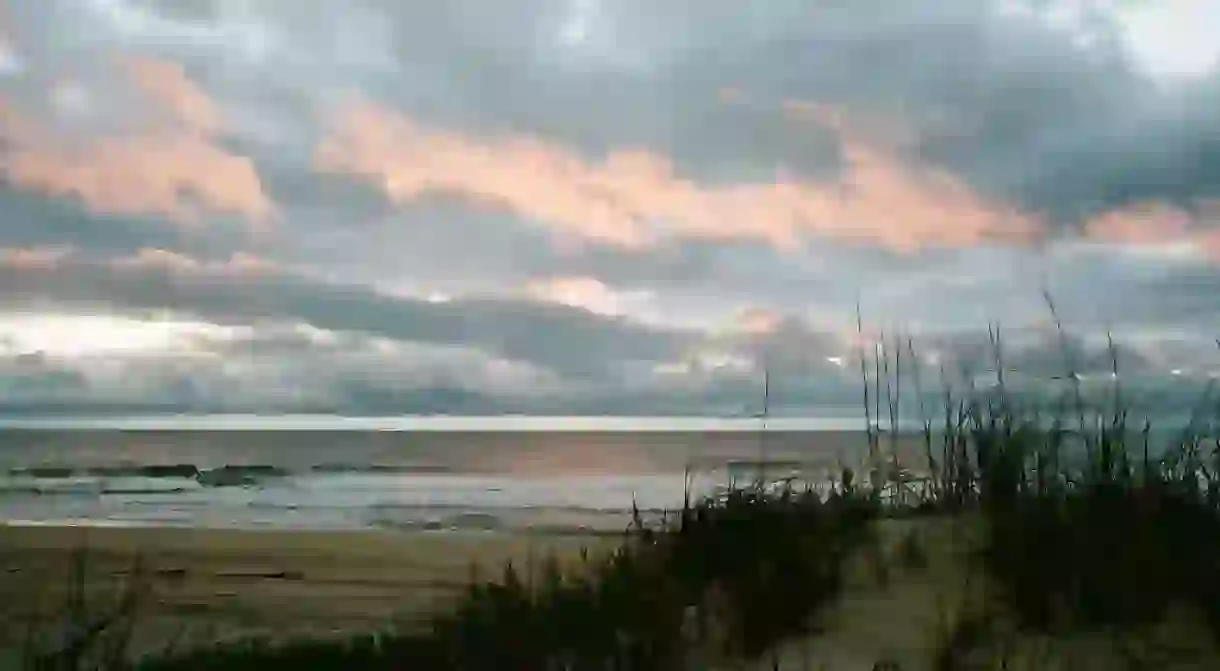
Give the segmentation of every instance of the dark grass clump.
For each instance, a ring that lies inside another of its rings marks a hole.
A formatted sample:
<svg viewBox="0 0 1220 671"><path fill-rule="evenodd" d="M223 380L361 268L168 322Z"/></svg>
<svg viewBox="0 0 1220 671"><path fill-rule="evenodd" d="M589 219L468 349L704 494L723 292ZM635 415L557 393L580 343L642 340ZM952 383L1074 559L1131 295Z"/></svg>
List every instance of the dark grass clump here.
<svg viewBox="0 0 1220 671"><path fill-rule="evenodd" d="M1194 606L1207 616L1220 642L1220 503L1214 470L1196 458L1197 443L1184 444L1155 462L1133 463L1120 436L1128 435L1123 426L1115 426L1083 438L1086 455L1083 467L1041 481L1033 463L1045 455L1014 441L995 451L1003 456L984 470L980 491L988 526L983 556L986 569L999 582L1024 627L1049 632L1065 629L1130 628L1156 624L1176 605Z"/></svg>
<svg viewBox="0 0 1220 671"><path fill-rule="evenodd" d="M849 552L865 543L875 507L866 499L839 488L826 501L808 489L800 493L787 486L772 495L756 489L733 490L715 504L687 509L678 528L663 537L663 567L682 589L684 602L702 613L720 608L719 616L728 634L718 643L734 658L757 659L776 643L806 633L812 615L837 598L842 589L842 566Z"/></svg>
<svg viewBox="0 0 1220 671"><path fill-rule="evenodd" d="M1181 609L1203 618L1215 645L1220 645L1220 501L1215 449L1203 459L1202 441L1196 437L1166 449L1156 458L1130 456L1147 452L1144 442L1133 448L1131 440L1146 439L1147 432L1128 432L1121 416L1107 424L1082 431L1057 423L1048 430L1013 412L1010 406L998 405L976 412L957 440L967 445L972 478L945 507L979 513L985 529L975 558L996 589L989 591L989 614L965 621L940 653L945 660L955 657L984 631L995 632L996 618L1013 620L1018 631L1065 640L1075 634L1106 634L1132 659L1130 668L1149 668L1127 644L1133 634L1152 631Z"/></svg>
<svg viewBox="0 0 1220 671"><path fill-rule="evenodd" d="M439 618L433 625L429 642L438 652L437 668L468 669L517 668L594 668L651 669L672 668L682 660L681 638L682 612L675 585L637 548L622 548L595 569L591 576L564 577L553 564L545 565L539 585L531 587L510 566L500 582L474 586L454 613Z"/></svg>
<svg viewBox="0 0 1220 671"><path fill-rule="evenodd" d="M927 569L930 562L927 551L917 532L912 530L903 536L897 549L897 562L902 568L913 571L921 571Z"/></svg>

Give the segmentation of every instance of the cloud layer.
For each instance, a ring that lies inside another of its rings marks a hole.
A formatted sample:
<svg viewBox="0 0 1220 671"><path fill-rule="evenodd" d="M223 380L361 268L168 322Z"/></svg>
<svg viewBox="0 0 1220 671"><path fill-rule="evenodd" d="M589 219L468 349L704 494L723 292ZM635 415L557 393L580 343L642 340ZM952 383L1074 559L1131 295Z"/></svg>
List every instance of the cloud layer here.
<svg viewBox="0 0 1220 671"><path fill-rule="evenodd" d="M986 328L998 322L1011 336L1011 364L1040 381L1064 365L1041 295L1048 290L1078 339L1071 342L1085 375L1107 376L1106 330L1120 339L1124 372L1141 380L1206 380L1216 369L1216 264L1220 259L1220 74L1211 44L1183 27L1220 27L1217 13L1180 4L1074 3L1071 11L1019 0L837 3L676 0L661 11L648 2L570 1L493 6L481 0L261 3L44 0L6 5L0 58L0 406L14 412L167 409L192 411L738 413L755 403L764 367L774 372L775 405L790 412L851 413L858 402L857 357L884 333L912 335L927 376L946 370L956 385L987 365ZM854 330L858 305L869 324L863 343Z"/></svg>

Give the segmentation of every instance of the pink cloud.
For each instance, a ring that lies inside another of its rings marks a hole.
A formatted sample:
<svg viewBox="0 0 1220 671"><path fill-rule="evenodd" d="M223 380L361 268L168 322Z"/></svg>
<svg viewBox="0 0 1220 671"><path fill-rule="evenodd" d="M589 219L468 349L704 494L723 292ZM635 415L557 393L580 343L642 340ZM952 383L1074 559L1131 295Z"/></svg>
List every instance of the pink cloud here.
<svg viewBox="0 0 1220 671"><path fill-rule="evenodd" d="M1129 207L1104 213L1086 222L1085 237L1104 242L1127 245L1153 245L1180 242L1187 236L1194 221L1193 216L1185 211L1162 203L1151 202L1135 204Z"/></svg>
<svg viewBox="0 0 1220 671"><path fill-rule="evenodd" d="M13 183L55 196L80 198L94 211L112 214L162 214L182 223L195 224L207 213L215 212L241 215L258 224L269 221L275 210L263 191L255 167L249 159L233 155L205 138L195 136L150 135L102 138L77 147L23 145L19 138L4 138L17 145L0 158L0 168Z"/></svg>
<svg viewBox="0 0 1220 671"><path fill-rule="evenodd" d="M769 309L757 307L749 307L738 312L733 322L734 330L743 332L747 334L756 336L774 333L784 321L785 317L782 313Z"/></svg>
<svg viewBox="0 0 1220 671"><path fill-rule="evenodd" d="M30 248L0 248L0 265L21 270L46 270L55 268L59 263L72 254L70 249L62 247L34 247Z"/></svg>
<svg viewBox="0 0 1220 671"><path fill-rule="evenodd" d="M207 136L217 135L222 129L222 115L216 103L194 82L188 77L179 63L139 57L127 57L119 56L118 61L133 85L180 127Z"/></svg>
<svg viewBox="0 0 1220 671"><path fill-rule="evenodd" d="M1199 254L1214 260L1220 260L1220 201L1199 202L1193 212L1164 203L1154 202L1140 203L1104 213L1088 221L1085 226L1085 238L1095 241L1125 247L1153 249L1184 246Z"/></svg>
<svg viewBox="0 0 1220 671"><path fill-rule="evenodd" d="M121 61L134 86L171 122L115 136L75 139L55 132L53 128L23 114L10 104L0 104L0 139L7 145L0 153L0 170L11 184L53 196L77 198L94 211L107 214L162 215L184 224L195 224L211 213L241 216L253 224L271 223L277 210L265 192L254 163L249 158L232 153L213 139L221 124L217 108L207 95L189 80L178 65L149 60L129 59Z"/></svg>
<svg viewBox="0 0 1220 671"><path fill-rule="evenodd" d="M161 249L149 248L142 248L134 255L117 259L112 262L112 266L118 269L154 269L182 273L191 273L200 271L203 267L202 263L191 257L179 253Z"/></svg>
<svg viewBox="0 0 1220 671"><path fill-rule="evenodd" d="M781 177L772 182L708 186L679 176L668 158L645 149L621 149L598 161L532 137L475 138L425 126L404 115L364 101L356 101L333 117L331 132L316 148L315 165L321 171L357 175L374 183L395 201L406 202L434 193L454 193L516 212L559 234L624 247L647 247L668 238L760 241L782 249L793 250L809 238L828 238L881 245L908 252L928 246L969 246L992 240L1026 241L1039 235L1041 223L1003 204L989 201L949 174L931 169L914 170L889 151L838 127L846 164L841 180L825 183Z"/></svg>
<svg viewBox="0 0 1220 671"><path fill-rule="evenodd" d="M143 248L133 255L113 260L110 265L117 270L151 270L183 275L257 276L283 272L283 267L277 263L243 252L236 252L225 261L204 261L177 252L154 248Z"/></svg>
<svg viewBox="0 0 1220 671"><path fill-rule="evenodd" d="M285 272L286 268L277 262L244 252L236 252L230 256L225 267L231 272L241 275L250 276L277 274Z"/></svg>

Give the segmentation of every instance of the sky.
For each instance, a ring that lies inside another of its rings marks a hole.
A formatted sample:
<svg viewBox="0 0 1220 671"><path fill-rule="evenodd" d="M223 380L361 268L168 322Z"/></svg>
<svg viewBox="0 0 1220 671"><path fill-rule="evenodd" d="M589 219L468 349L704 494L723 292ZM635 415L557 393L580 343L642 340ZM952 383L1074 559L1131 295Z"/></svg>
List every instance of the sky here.
<svg viewBox="0 0 1220 671"><path fill-rule="evenodd" d="M0 412L21 414L115 412L566 414L731 414L756 411L766 369L779 412L840 414L860 404L859 355L902 352L907 384L963 384L987 375L989 326L1004 333L1000 367L1039 385L1069 368L1088 380L1111 380L1116 357L1124 383L1153 395L1206 383L1220 368L1220 42L1220 5L1210 0L823 0L522 0L518 2L394 0L0 0Z"/></svg>

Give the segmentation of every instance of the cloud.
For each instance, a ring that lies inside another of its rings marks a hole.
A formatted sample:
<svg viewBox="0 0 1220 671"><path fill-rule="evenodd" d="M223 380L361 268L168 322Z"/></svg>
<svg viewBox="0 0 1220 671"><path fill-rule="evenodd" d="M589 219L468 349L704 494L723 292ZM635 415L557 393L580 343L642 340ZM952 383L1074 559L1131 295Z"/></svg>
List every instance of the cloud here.
<svg viewBox="0 0 1220 671"><path fill-rule="evenodd" d="M224 261L204 261L176 252L153 248L142 248L132 256L117 258L112 262L112 266L120 270L163 272L182 275L236 277L281 274L286 272L286 268L277 263L246 252L236 252Z"/></svg>
<svg viewBox="0 0 1220 671"><path fill-rule="evenodd" d="M142 320L102 316L72 317L32 314L0 315L0 408L5 410L150 412L269 412L302 411L364 414L460 410L494 412L511 406L512 398L531 398L554 388L554 376L526 364L496 359L476 349L396 341L359 333L323 331L303 324L276 323L225 329L201 323Z"/></svg>
<svg viewBox="0 0 1220 671"><path fill-rule="evenodd" d="M386 389L416 390L441 387L481 390L494 397L517 394L529 396L549 391L561 382L553 373L522 362L498 358L476 348L398 340L348 331L341 332L322 330L303 324L288 325L273 324L251 329L234 337L204 339L196 344L199 349L217 354L224 359L275 368L280 376L300 376L292 371L305 363L315 372L300 381L321 377L323 388L333 378L350 385L358 380Z"/></svg>
<svg viewBox="0 0 1220 671"><path fill-rule="evenodd" d="M801 317L764 308L748 308L741 311L719 329L700 342L691 343L683 358L664 369L681 373L687 384L734 379L757 382L766 374L776 387L791 392L807 393L807 388L823 388L827 385L851 387L856 373L844 367L855 355L848 334L813 325Z"/></svg>
<svg viewBox="0 0 1220 671"><path fill-rule="evenodd" d="M208 229L151 225L147 219L138 216L102 215L88 211L72 201L56 198L49 198L35 192L13 190L0 185L0 208L4 213L3 229L0 233L0 247L42 247L71 248L104 254L130 253L142 247L171 248L191 253L209 254L245 248L251 245L251 236L241 227L215 227Z"/></svg>
<svg viewBox="0 0 1220 671"><path fill-rule="evenodd" d="M984 63L950 69L947 84L956 84L957 90L915 92L911 105L920 131L920 153L929 160L967 177L972 184L988 193L1000 194L1070 229L1103 212L1149 202L1162 202L1179 207L1220 195L1216 178L1220 165L1220 141L1212 131L1220 122L1220 88L1214 75L1169 85L1143 74L1137 66L1120 55L1066 49L1051 36L1001 27L991 34L1002 36L1002 50L992 51L988 63L1006 62L1007 72L991 76Z"/></svg>
<svg viewBox="0 0 1220 671"><path fill-rule="evenodd" d="M163 136L103 138L78 149L43 146L34 148L8 133L5 139L20 147L5 154L0 165L10 183L56 196L80 198L90 208L103 213L147 215L160 214L183 223L197 224L205 212L240 214L257 223L268 222L274 210L263 193L253 166L248 160L230 155L208 141L192 136L171 137ZM192 196L202 202L195 205Z"/></svg>
<svg viewBox="0 0 1220 671"><path fill-rule="evenodd" d="M994 239L1027 240L1038 234L1038 223L1009 207L988 203L946 172L912 170L891 155L859 138L846 135L842 124L836 124L846 165L839 183L821 184L782 178L770 184L748 183L730 186L705 186L676 175L671 160L644 149L614 150L601 161L588 161L576 153L532 137L478 139L421 125L406 116L365 101L345 105L332 122L333 130L318 146L315 162L319 170L353 174L373 182L395 201L409 202L432 193L455 193L508 209L563 234L626 248L647 247L669 237L731 241L753 240L791 251L815 236L883 244L906 252L928 246L976 245Z"/></svg>
<svg viewBox="0 0 1220 671"><path fill-rule="evenodd" d="M1084 228L1085 236L1090 239L1139 251L1167 251L1171 253L1176 249L1185 249L1186 256L1220 262L1220 199L1196 204L1191 211L1162 202L1145 202L1104 213L1088 221ZM1168 260L1168 255L1161 255Z"/></svg>
<svg viewBox="0 0 1220 671"><path fill-rule="evenodd" d="M41 270L53 268L72 252L68 249L56 247L38 247L36 248L0 248L0 265L19 270Z"/></svg>
<svg viewBox="0 0 1220 671"><path fill-rule="evenodd" d="M525 290L527 294L538 299L584 309L594 313L612 316L626 314L638 318L640 308L647 309L651 298L649 292L628 292L618 291L593 277L569 276L533 280L527 283Z"/></svg>
<svg viewBox="0 0 1220 671"><path fill-rule="evenodd" d="M784 316L773 311L760 308L748 308L739 312L735 325L748 334L765 335L776 333L784 321Z"/></svg>
<svg viewBox="0 0 1220 671"><path fill-rule="evenodd" d="M150 102L161 107L172 122L180 126L181 130L205 136L214 136L222 132L223 126L221 113L215 102L189 78L181 65L177 63L146 58L120 57L120 62L133 84L148 97Z"/></svg>
<svg viewBox="0 0 1220 671"><path fill-rule="evenodd" d="M87 380L80 372L59 362L50 360L44 355L34 354L0 355L0 407L15 405L40 405L54 398L68 396L78 396L87 389Z"/></svg>
<svg viewBox="0 0 1220 671"><path fill-rule="evenodd" d="M12 267L0 263L0 305L15 308L51 304L66 310L115 311L166 310L222 324L243 324L273 321L303 322L325 330L357 332L391 339L431 344L475 347L503 359L529 362L564 375L599 378L624 362L667 360L683 349L697 333L661 328L595 314L584 309L520 299L466 297L443 302L389 295L365 286L316 278L245 256L221 261L200 260L164 250L148 250L129 257L114 259L70 258L55 265Z"/></svg>
<svg viewBox="0 0 1220 671"><path fill-rule="evenodd" d="M0 153L0 170L11 185L53 196L76 198L98 213L128 215L161 215L185 224L197 224L210 215L236 215L255 225L266 225L276 217L276 208L264 190L252 159L229 152L217 139L223 127L215 103L174 64L145 58L119 58L120 69L152 106L154 123L146 128L129 129L112 135L74 137L64 129L30 116L9 100L0 105L0 138L6 145Z"/></svg>

